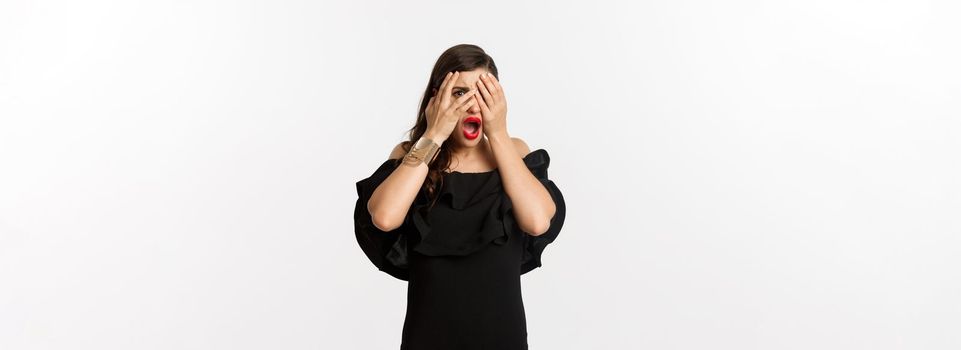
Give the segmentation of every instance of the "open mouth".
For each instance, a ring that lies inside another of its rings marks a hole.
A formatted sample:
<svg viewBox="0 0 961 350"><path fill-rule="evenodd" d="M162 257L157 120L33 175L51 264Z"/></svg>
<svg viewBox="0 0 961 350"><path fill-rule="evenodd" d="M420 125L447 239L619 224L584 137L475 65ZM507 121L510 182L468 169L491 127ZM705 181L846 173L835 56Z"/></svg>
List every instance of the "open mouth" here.
<svg viewBox="0 0 961 350"><path fill-rule="evenodd" d="M478 137L480 133L482 122L480 118L476 116L470 116L465 119L462 127L464 135L467 139L472 140Z"/></svg>

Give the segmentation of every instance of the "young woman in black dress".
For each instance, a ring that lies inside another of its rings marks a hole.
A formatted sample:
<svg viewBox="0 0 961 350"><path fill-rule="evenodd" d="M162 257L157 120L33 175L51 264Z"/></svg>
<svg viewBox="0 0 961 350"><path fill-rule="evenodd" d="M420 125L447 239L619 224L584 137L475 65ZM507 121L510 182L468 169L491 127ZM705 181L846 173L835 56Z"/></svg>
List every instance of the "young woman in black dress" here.
<svg viewBox="0 0 961 350"><path fill-rule="evenodd" d="M410 350L496 349L501 350L527 350L526 322L519 276L540 266L543 249L557 237L565 218L565 206L561 192L546 174L550 159L545 149L530 151L524 140L508 135L506 99L492 58L476 45L461 44L446 50L435 64L408 141L399 143L372 175L356 183L358 198L355 209L355 232L358 243L372 263L381 271L408 282L407 307L400 348Z"/></svg>

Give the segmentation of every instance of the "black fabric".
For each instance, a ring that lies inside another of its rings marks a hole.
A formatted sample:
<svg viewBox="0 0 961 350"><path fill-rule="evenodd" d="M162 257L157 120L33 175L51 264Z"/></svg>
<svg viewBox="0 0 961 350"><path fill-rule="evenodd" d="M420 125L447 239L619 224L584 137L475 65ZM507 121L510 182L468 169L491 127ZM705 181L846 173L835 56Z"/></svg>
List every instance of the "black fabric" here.
<svg viewBox="0 0 961 350"><path fill-rule="evenodd" d="M523 157L524 163L551 195L556 207L549 229L542 235L532 236L519 229L512 211L513 205L503 188L499 172L464 173L454 172L446 174L436 205L428 210L429 200L422 190L412 204L402 226L390 232L381 231L373 225L366 205L373 192L400 164L400 160L387 160L369 177L357 182L358 199L355 208L355 232L358 243L371 262L380 270L394 277L408 282L408 302L401 349L526 349L526 326L519 276L543 265L541 258L546 246L556 239L565 220L566 209L562 193L546 173L551 159L545 149L538 149Z"/></svg>

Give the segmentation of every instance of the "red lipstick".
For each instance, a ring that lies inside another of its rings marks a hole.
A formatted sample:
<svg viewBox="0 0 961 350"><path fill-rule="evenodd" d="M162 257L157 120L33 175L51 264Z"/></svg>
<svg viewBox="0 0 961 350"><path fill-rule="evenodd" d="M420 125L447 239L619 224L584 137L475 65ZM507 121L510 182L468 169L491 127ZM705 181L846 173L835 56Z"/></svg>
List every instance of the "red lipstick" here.
<svg viewBox="0 0 961 350"><path fill-rule="evenodd" d="M479 136L481 132L482 122L481 118L477 116L468 116L464 121L462 127L463 133L465 137L469 140L475 139Z"/></svg>

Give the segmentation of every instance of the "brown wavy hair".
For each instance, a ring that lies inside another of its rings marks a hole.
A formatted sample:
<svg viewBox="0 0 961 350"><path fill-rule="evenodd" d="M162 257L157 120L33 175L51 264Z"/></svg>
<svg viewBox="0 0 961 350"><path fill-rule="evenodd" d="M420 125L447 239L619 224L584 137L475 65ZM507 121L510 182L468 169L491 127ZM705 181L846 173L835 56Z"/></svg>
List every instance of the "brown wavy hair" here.
<svg viewBox="0 0 961 350"><path fill-rule="evenodd" d="M459 44L449 48L442 53L435 63L430 76L419 107L415 124L408 132L409 139L401 143L405 152L409 151L412 146L427 130L426 108L430 98L434 96L434 89L439 90L447 73L457 71L469 71L481 68L485 69L494 75L499 80L498 72L493 59L481 47L471 44ZM429 207L433 207L437 200L439 190L443 185L443 171L449 167L452 159L451 142L444 142L439 148L436 158L430 163L428 173L423 186L431 203Z"/></svg>

